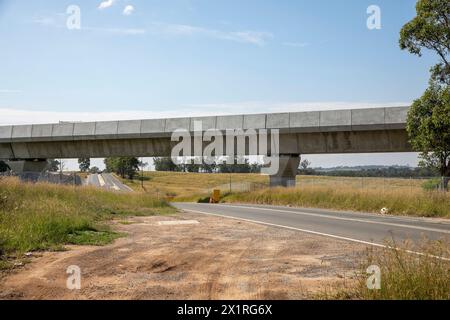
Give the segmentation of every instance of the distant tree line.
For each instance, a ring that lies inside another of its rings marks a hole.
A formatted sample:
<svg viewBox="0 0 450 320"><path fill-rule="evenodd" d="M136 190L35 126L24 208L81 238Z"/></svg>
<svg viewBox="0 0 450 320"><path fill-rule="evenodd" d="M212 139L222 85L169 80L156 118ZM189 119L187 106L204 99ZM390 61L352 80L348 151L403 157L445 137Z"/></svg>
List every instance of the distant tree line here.
<svg viewBox="0 0 450 320"><path fill-rule="evenodd" d="M247 158L236 158L233 164L226 164L222 162L217 160L210 164L204 162L203 160L201 164L189 163L175 164L170 157L159 157L154 159L155 170L158 171L186 172L199 173L260 173L261 171L262 165L255 163L250 163ZM243 163L238 165L238 160Z"/></svg>
<svg viewBox="0 0 450 320"><path fill-rule="evenodd" d="M438 177L439 173L436 168L426 167L419 167L415 168L409 167L392 166L380 167L367 167L339 168L326 169L305 167L301 166L297 174L304 175L331 176L354 177L400 177L406 178L411 177L415 178L426 177Z"/></svg>

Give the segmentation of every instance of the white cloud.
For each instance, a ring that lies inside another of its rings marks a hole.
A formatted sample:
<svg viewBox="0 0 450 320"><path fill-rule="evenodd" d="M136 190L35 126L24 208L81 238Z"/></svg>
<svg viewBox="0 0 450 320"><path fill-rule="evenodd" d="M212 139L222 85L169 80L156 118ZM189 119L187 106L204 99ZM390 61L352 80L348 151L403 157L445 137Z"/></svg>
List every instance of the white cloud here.
<svg viewBox="0 0 450 320"><path fill-rule="evenodd" d="M252 31L224 31L200 27L189 25L175 24L155 23L151 32L160 34L180 36L204 36L212 38L252 44L260 46L266 45L269 40L273 38L273 34L268 32Z"/></svg>
<svg viewBox="0 0 450 320"><path fill-rule="evenodd" d="M57 22L55 18L54 17L46 16L36 16L32 18L32 23L38 24L42 26L57 26Z"/></svg>
<svg viewBox="0 0 450 320"><path fill-rule="evenodd" d="M103 27L98 27L82 26L81 31L87 31L110 34L121 35L138 35L149 34L167 36L204 37L221 40L230 41L261 46L266 45L270 40L274 38L273 34L269 32L245 30L246 31L226 31L189 25L164 23L155 22L150 24L149 28L125 28ZM37 16L31 22L44 26L59 28L65 28L64 20L61 20L61 17L50 17ZM101 3L99 9L107 8L113 4L115 0L109 0ZM129 16L134 10L134 6L127 6L122 13Z"/></svg>
<svg viewBox="0 0 450 320"><path fill-rule="evenodd" d="M146 31L145 29L135 28L107 28L89 27L85 27L80 30L89 31L111 34L116 35L132 35L130 36L137 35L143 35L147 32Z"/></svg>
<svg viewBox="0 0 450 320"><path fill-rule="evenodd" d="M110 7L114 4L114 0L107 0L102 2L101 2L99 6L98 5L98 9L105 9Z"/></svg>
<svg viewBox="0 0 450 320"><path fill-rule="evenodd" d="M307 47L311 44L304 42L283 42L282 45L284 46L295 47L302 48Z"/></svg>
<svg viewBox="0 0 450 320"><path fill-rule="evenodd" d="M133 6L132 5L128 5L124 8L123 13L123 14L127 16L131 15L134 11L135 10Z"/></svg>

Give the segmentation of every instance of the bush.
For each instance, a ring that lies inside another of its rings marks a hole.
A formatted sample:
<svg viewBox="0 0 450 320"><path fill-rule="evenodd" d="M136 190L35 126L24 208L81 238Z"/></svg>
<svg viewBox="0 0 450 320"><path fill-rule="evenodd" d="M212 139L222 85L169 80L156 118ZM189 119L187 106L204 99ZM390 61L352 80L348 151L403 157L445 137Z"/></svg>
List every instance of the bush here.
<svg viewBox="0 0 450 320"><path fill-rule="evenodd" d="M441 180L442 179L436 178L432 179L430 179L425 181L422 185L423 190L428 191L434 191L439 189L440 188Z"/></svg>

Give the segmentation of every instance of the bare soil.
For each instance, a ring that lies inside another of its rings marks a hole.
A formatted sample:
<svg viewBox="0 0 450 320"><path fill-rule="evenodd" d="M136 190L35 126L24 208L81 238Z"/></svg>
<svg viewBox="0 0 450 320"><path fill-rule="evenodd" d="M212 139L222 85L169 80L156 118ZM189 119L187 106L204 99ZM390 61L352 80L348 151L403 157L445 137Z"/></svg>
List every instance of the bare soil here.
<svg viewBox="0 0 450 320"><path fill-rule="evenodd" d="M349 281L356 270L359 256L366 249L363 245L307 234L300 232L222 218L189 213L181 213L172 216L136 217L127 219L131 224L112 223L115 230L127 233L127 237L116 240L113 244L101 247L83 246L67 246L68 251L42 253L33 255L31 262L0 279L0 299L304 299L313 298L325 290ZM66 286L68 266L78 265L82 271L81 290L69 290ZM181 220L197 220L200 224L172 225L159 225L159 221Z"/></svg>

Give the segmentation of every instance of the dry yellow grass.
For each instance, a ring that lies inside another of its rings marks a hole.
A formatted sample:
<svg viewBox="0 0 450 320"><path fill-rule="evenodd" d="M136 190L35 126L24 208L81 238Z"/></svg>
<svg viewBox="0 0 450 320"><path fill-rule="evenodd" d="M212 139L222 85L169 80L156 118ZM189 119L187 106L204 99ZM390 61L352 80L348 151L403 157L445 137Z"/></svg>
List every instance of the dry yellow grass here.
<svg viewBox="0 0 450 320"><path fill-rule="evenodd" d="M419 190L395 190L381 191L378 189L356 189L351 187L344 187L336 188L324 186L308 186L288 189L282 188L275 188L243 193L235 193L226 195L223 201L228 202L234 202L279 205L290 205L298 207L310 207L357 211L378 213L383 208L388 208L389 214L431 217L437 217L450 218L450 194L441 192L427 192Z"/></svg>
<svg viewBox="0 0 450 320"><path fill-rule="evenodd" d="M358 178L314 176L297 176L297 187L288 189L282 188L267 189L269 177L257 174L214 174L192 173L156 172L146 172L144 185L148 193L156 194L160 197L178 201L196 201L210 195L211 189L220 186L225 196L221 201L282 205L289 205L301 207L311 207L370 212L379 212L381 208L387 207L392 214L450 218L450 193L430 192L422 190L423 179L383 178ZM246 192L234 192L234 188L238 189L239 184L262 186L261 190ZM129 181L124 182L136 190L142 190L140 181ZM233 193L229 194L227 186L231 180Z"/></svg>
<svg viewBox="0 0 450 320"><path fill-rule="evenodd" d="M147 192L152 194L156 194L162 197L174 198L178 200L184 198L194 198L197 196L205 196L209 194L211 189L224 184L230 184L230 178L232 183L248 182L252 183L268 185L269 177L258 174L219 174L197 173L165 172L145 172L145 177L144 186ZM137 180L123 180L125 184L137 191L142 191L141 185L141 181Z"/></svg>
<svg viewBox="0 0 450 320"><path fill-rule="evenodd" d="M361 261L360 270L356 273L356 282L350 282L343 286L327 290L318 298L331 299L395 300L450 300L450 261L438 257L450 257L450 243L443 241L424 241L419 248L423 255L410 254L406 250L412 250L410 243L395 244L391 242L386 244L399 249L379 248L368 248L366 254ZM367 283L369 275L366 270L370 266L378 266L380 273L380 289L368 289Z"/></svg>

